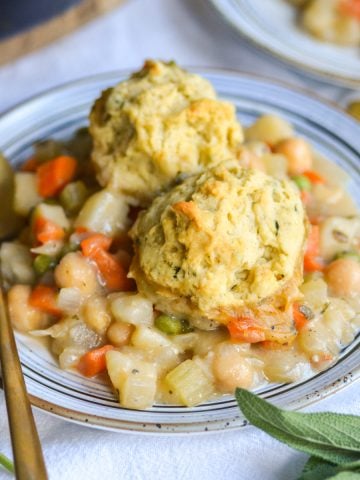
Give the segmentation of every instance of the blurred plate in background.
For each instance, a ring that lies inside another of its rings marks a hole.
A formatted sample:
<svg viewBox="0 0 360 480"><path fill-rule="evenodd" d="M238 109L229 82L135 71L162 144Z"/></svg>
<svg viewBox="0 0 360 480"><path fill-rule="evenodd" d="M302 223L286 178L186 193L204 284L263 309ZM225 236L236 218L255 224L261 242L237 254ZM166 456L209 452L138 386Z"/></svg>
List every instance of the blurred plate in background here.
<svg viewBox="0 0 360 480"><path fill-rule="evenodd" d="M360 56L359 49L355 47L344 47L319 41L301 29L296 22L297 10L284 0L210 0L211 3L226 21L239 33L263 49L298 68L305 70L309 73L321 75L327 81L353 87L360 87Z"/></svg>

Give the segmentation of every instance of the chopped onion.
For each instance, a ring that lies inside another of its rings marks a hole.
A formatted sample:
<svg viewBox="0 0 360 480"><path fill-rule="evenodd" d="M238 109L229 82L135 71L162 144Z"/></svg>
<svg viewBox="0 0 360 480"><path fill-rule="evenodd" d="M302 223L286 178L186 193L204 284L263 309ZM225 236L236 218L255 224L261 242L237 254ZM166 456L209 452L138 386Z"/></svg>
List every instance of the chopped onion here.
<svg viewBox="0 0 360 480"><path fill-rule="evenodd" d="M49 256L54 256L59 255L64 245L65 244L61 241L50 241L41 246L34 248L30 249L32 253L48 255Z"/></svg>
<svg viewBox="0 0 360 480"><path fill-rule="evenodd" d="M77 312L80 308L84 299L83 296L78 288L72 288L61 288L58 297L57 304L59 309L67 313L73 313Z"/></svg>
<svg viewBox="0 0 360 480"><path fill-rule="evenodd" d="M68 347L63 350L63 351L59 356L59 362L60 366L62 369L66 369L72 367L74 367L78 362L81 356L85 353L86 353L86 348L80 347Z"/></svg>

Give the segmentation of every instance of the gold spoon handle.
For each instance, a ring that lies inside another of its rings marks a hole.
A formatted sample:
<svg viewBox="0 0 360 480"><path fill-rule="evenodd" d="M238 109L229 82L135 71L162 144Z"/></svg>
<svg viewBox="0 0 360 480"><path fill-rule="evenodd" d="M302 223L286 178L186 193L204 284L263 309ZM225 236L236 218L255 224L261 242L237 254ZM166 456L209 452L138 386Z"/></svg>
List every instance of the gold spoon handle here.
<svg viewBox="0 0 360 480"><path fill-rule="evenodd" d="M25 385L15 341L12 327L10 323L7 307L4 300L3 292L0 287L0 357L3 383L7 408L14 458L16 477L19 480L47 480L47 476L45 464L40 443Z"/></svg>

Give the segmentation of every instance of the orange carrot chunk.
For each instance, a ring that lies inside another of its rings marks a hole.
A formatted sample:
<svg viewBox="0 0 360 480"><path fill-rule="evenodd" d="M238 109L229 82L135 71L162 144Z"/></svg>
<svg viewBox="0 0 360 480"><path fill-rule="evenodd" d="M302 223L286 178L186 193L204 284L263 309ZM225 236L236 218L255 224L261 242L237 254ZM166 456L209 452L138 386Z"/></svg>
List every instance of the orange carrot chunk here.
<svg viewBox="0 0 360 480"><path fill-rule="evenodd" d="M64 229L52 221L42 217L37 217L34 223L34 233L36 240L40 243L44 244L50 241L54 241L61 240L65 237L65 233Z"/></svg>
<svg viewBox="0 0 360 480"><path fill-rule="evenodd" d="M360 21L360 0L343 0L340 4L340 10L343 14L351 16L355 18L359 21Z"/></svg>
<svg viewBox="0 0 360 480"><path fill-rule="evenodd" d="M261 327L254 325L254 320L249 317L241 317L233 319L227 325L231 338L236 341L250 343L255 343L263 341L266 339L265 332Z"/></svg>
<svg viewBox="0 0 360 480"><path fill-rule="evenodd" d="M311 200L311 193L305 190L304 190L300 192L300 196L302 201L305 206L309 204Z"/></svg>
<svg viewBox="0 0 360 480"><path fill-rule="evenodd" d="M81 244L83 255L89 257L95 262L106 285L109 290L132 291L135 287L135 282L131 279L127 278L127 270L117 258L108 252L112 242L112 239L102 234L94 234L82 241Z"/></svg>
<svg viewBox="0 0 360 480"><path fill-rule="evenodd" d="M309 170L302 173L302 175L303 175L309 179L311 183L324 184L326 183L326 179L316 172L312 170Z"/></svg>
<svg viewBox="0 0 360 480"><path fill-rule="evenodd" d="M98 233L92 235L85 239L81 241L81 246L83 254L88 257L91 257L96 254L97 251L100 250L108 251L112 243L112 239L102 234Z"/></svg>
<svg viewBox="0 0 360 480"><path fill-rule="evenodd" d="M88 352L81 357L77 365L78 371L85 376L92 377L106 370L106 353L114 348L112 345L104 345L103 347L97 348Z"/></svg>
<svg viewBox="0 0 360 480"><path fill-rule="evenodd" d="M29 298L29 304L33 307L55 316L61 316L62 312L57 306L57 289L46 285L37 285L32 291Z"/></svg>
<svg viewBox="0 0 360 480"><path fill-rule="evenodd" d="M300 309L300 305L298 303L294 303L293 308L293 316L295 327L298 331L299 331L305 327L309 321L307 317L302 313Z"/></svg>
<svg viewBox="0 0 360 480"><path fill-rule="evenodd" d="M53 197L60 193L63 188L74 178L76 172L77 162L73 157L67 156L59 156L52 160L46 162L39 166L37 170L37 186L39 195L45 198Z"/></svg>
<svg viewBox="0 0 360 480"><path fill-rule="evenodd" d="M134 290L135 286L134 280L127 278L127 271L119 260L113 255L103 250L98 250L95 256L92 257L96 263L99 269L100 273L104 280L108 289L115 291L130 291Z"/></svg>
<svg viewBox="0 0 360 480"><path fill-rule="evenodd" d="M308 239L305 253L304 258L304 269L308 272L321 271L325 268L323 264L319 258L320 230L318 225L311 225L311 227Z"/></svg>

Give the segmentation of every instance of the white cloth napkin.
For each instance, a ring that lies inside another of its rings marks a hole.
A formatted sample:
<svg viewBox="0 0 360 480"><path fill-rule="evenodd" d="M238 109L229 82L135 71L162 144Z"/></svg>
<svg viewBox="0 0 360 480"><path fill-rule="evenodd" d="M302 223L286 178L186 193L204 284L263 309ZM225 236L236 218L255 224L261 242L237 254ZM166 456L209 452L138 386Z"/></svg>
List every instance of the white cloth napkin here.
<svg viewBox="0 0 360 480"><path fill-rule="evenodd" d="M183 65L226 67L266 75L313 91L329 99L339 101L348 91L343 88L331 86L296 73L286 66L250 46L230 31L214 13L206 0L130 0L128 3L50 46L8 65L0 67L0 112L27 98L52 86L90 74L123 68L138 68L145 58L175 59ZM166 480L170 479L193 480L291 480L297 478L307 457L292 450L251 426L239 431L196 436L166 437L113 433L82 427L37 411L35 415L51 480L111 480ZM312 407L311 410L329 410L356 414L360 414L360 382L344 390ZM11 449L3 393L0 392L0 451L11 457ZM0 469L0 479L9 480L11 476Z"/></svg>

